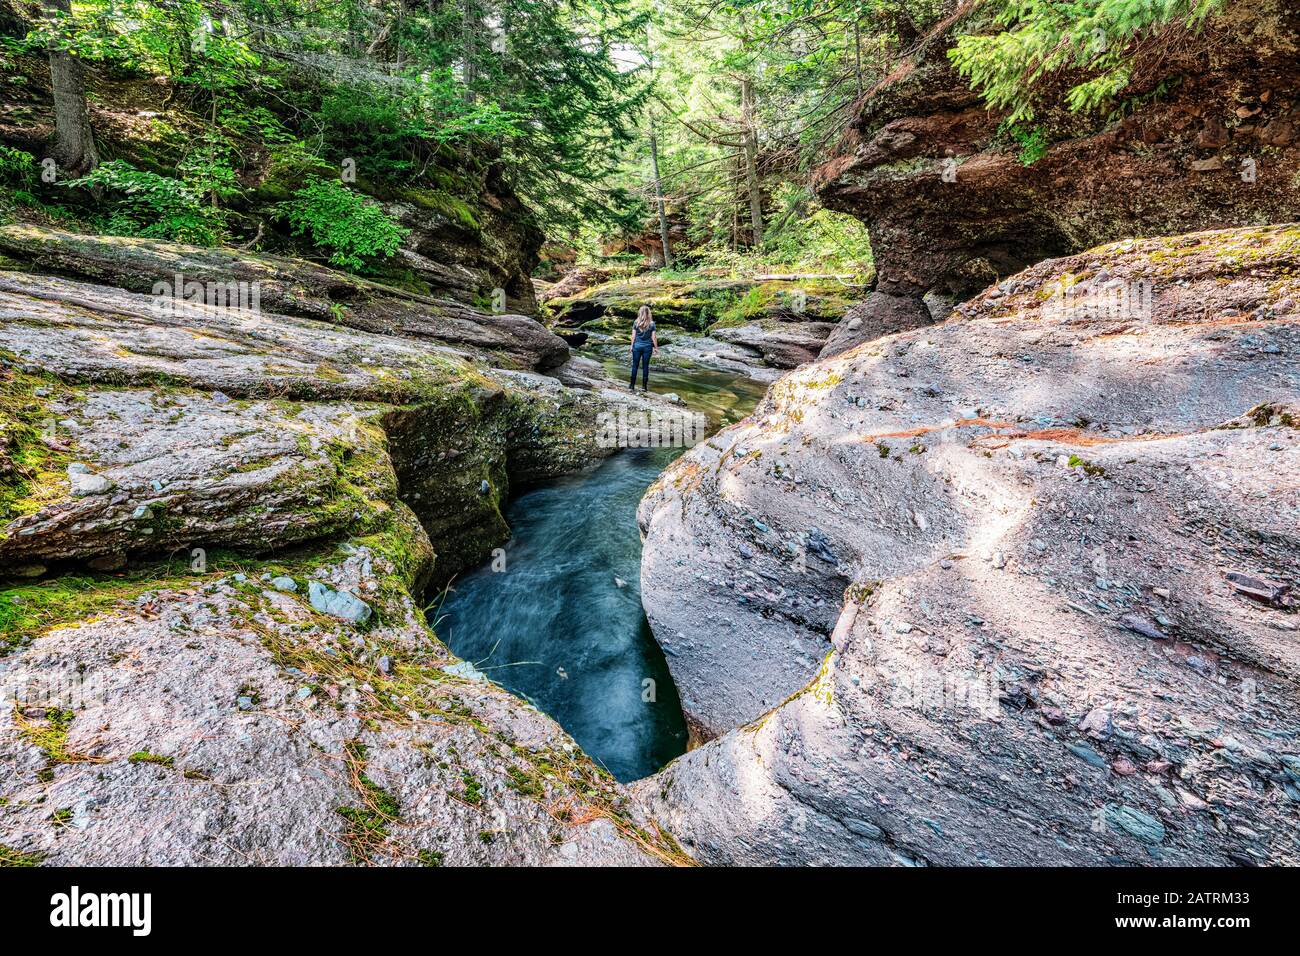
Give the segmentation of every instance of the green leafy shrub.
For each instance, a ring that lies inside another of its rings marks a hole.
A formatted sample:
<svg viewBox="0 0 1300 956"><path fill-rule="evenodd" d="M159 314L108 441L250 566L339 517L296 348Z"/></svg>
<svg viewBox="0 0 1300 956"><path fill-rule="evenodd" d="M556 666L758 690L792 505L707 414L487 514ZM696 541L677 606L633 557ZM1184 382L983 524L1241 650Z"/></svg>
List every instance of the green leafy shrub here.
<svg viewBox="0 0 1300 956"><path fill-rule="evenodd" d="M329 252L330 263L355 271L367 268L376 258L386 258L394 254L407 234L406 230L393 221L378 204L361 196L336 180L314 179L294 192L293 198L279 205L278 210L296 235L305 236L314 246Z"/></svg>
<svg viewBox="0 0 1300 956"><path fill-rule="evenodd" d="M241 191L235 166L235 145L219 131L211 130L206 132L184 156L178 168L186 187L202 198L208 197L217 200L224 200L239 195Z"/></svg>
<svg viewBox="0 0 1300 956"><path fill-rule="evenodd" d="M224 234L224 224L219 210L203 204L200 191L180 180L139 169L122 160L114 160L102 164L85 176L63 184L70 188L99 188L108 193L113 204L103 228L110 234L156 238L207 246L219 244Z"/></svg>
<svg viewBox="0 0 1300 956"><path fill-rule="evenodd" d="M35 158L29 153L18 149L0 145L0 182L8 185L17 186L27 185L34 181L35 175Z"/></svg>

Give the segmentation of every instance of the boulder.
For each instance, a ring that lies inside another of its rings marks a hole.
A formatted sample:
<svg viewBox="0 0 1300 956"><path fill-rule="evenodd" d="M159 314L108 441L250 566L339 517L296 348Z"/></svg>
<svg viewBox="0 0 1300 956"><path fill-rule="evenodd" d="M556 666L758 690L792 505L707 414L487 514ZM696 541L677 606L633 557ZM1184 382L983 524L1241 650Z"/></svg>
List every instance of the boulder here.
<svg viewBox="0 0 1300 956"><path fill-rule="evenodd" d="M768 364L760 348L742 341L725 341L712 335L678 334L660 337L661 357L682 362L688 365L716 369L742 375L760 382L772 382L782 375L780 370Z"/></svg>
<svg viewBox="0 0 1300 956"><path fill-rule="evenodd" d="M837 325L825 322L803 322L799 323L764 320L733 327L716 328L711 331L712 337L757 352L768 366L787 370L815 360Z"/></svg>
<svg viewBox="0 0 1300 956"><path fill-rule="evenodd" d="M193 545L274 549L356 525L371 500L393 500L396 490L390 473L372 470L373 463L384 454L384 433L372 422L376 413L343 404L324 406L288 401L215 401L207 394L144 389L91 388L58 390L45 406L55 436L39 446L51 459L18 506L25 512L7 521L0 539L0 563L98 557L103 555L171 551ZM95 463L93 474L82 461L67 465L67 479L50 469L71 454ZM11 399L23 392L11 381Z"/></svg>
<svg viewBox="0 0 1300 956"><path fill-rule="evenodd" d="M702 746L683 756L638 789L650 808L702 862L738 864L1294 864L1300 861L1295 786L1284 769L1298 758L1300 631L1288 594L1300 576L1300 227L1292 225L1123 242L1037 265L962 305L948 322L886 337L806 366L775 383L753 416L693 448L663 474L641 502L643 602Z"/></svg>
<svg viewBox="0 0 1300 956"><path fill-rule="evenodd" d="M591 266L578 266L567 271L554 283L547 283L543 291L538 292L538 301L543 304L547 304L553 299L574 296L589 288L602 284L610 280L614 274L611 269Z"/></svg>
<svg viewBox="0 0 1300 956"><path fill-rule="evenodd" d="M534 216L509 185L499 162L462 162L452 171L434 169L430 178L434 182L395 187L371 186L389 214L408 232L396 261L386 266L386 271L398 274L407 269L432 294L448 297L471 306L491 296L496 288L505 292L505 310L530 316L538 307L530 277L538 265L543 235Z"/></svg>

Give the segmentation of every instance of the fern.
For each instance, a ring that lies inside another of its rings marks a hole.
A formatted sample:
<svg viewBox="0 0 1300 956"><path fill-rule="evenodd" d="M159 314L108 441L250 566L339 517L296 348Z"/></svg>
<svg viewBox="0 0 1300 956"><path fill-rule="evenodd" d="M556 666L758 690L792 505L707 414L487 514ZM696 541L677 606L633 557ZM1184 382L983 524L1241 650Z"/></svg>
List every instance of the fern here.
<svg viewBox="0 0 1300 956"><path fill-rule="evenodd" d="M1050 147L1047 135L1041 126L1028 127L1014 126L1007 127L1004 123L1003 128L1019 147L1018 159L1026 167L1031 166L1045 155Z"/></svg>

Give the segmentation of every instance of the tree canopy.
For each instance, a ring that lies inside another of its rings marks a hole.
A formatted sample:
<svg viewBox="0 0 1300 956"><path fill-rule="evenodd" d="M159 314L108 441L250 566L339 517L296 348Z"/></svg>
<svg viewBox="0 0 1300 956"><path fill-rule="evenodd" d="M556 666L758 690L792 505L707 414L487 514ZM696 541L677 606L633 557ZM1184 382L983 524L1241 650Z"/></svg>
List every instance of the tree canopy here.
<svg viewBox="0 0 1300 956"><path fill-rule="evenodd" d="M82 115L61 127L79 185L129 196L113 213L118 226L219 242L223 228L222 207L241 191L240 155L250 137L315 178L338 178L340 168L367 182L401 184L426 176L449 156L497 164L554 238L592 249L612 235L639 235L656 216L665 245L674 231L705 259L750 254L797 262L808 247L852 263L870 255L861 228L817 208L807 187L809 167L821 160L853 114L853 106L929 36L947 30L950 60L1019 139L1027 162L1042 154L1048 139L1034 124L1044 104L1080 112L1105 110L1126 92L1135 53L1144 41L1170 24L1194 29L1227 5L1225 0L547 0L50 0L22 39L4 39L0 57L23 51L49 54L56 92L75 105L80 63L162 78L206 122L202 134L190 137L176 170L139 170L117 161L101 168ZM301 235L329 238L323 222L346 200L326 187L302 181L283 209ZM393 248L395 233L367 209L350 202L357 222L371 224L357 236L335 235L331 255L346 266Z"/></svg>

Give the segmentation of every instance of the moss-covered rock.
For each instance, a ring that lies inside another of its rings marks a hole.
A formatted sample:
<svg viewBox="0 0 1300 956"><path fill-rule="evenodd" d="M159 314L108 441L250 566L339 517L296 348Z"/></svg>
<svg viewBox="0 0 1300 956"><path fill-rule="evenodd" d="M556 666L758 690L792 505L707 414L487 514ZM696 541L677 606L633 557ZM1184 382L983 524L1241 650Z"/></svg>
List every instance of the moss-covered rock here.
<svg viewBox="0 0 1300 956"><path fill-rule="evenodd" d="M404 589L412 573L401 531L391 530L263 563L228 554L215 555L202 573L160 566L155 577L61 589L71 602L61 607L46 593L48 616L5 661L6 678L26 691L16 707L0 710L0 865L118 865L311 864L414 865L434 856L450 865L689 862L670 839L637 827L618 785L580 754L555 723L492 685L462 680L442 670L451 660ZM314 611L303 595L273 587L271 577L322 581L373 602L378 614L364 631ZM0 595L0 608L56 588L44 584ZM475 800L465 799L465 780L475 780ZM177 826L175 810L185 805L187 825Z"/></svg>
<svg viewBox="0 0 1300 956"><path fill-rule="evenodd" d="M656 323L699 333L711 328L730 327L761 319L798 323L837 322L851 303L865 293L866 285L831 279L752 279L703 276L696 278L664 278L654 275L614 279L574 293L547 299L546 312L554 325L625 333L642 305L651 306Z"/></svg>

